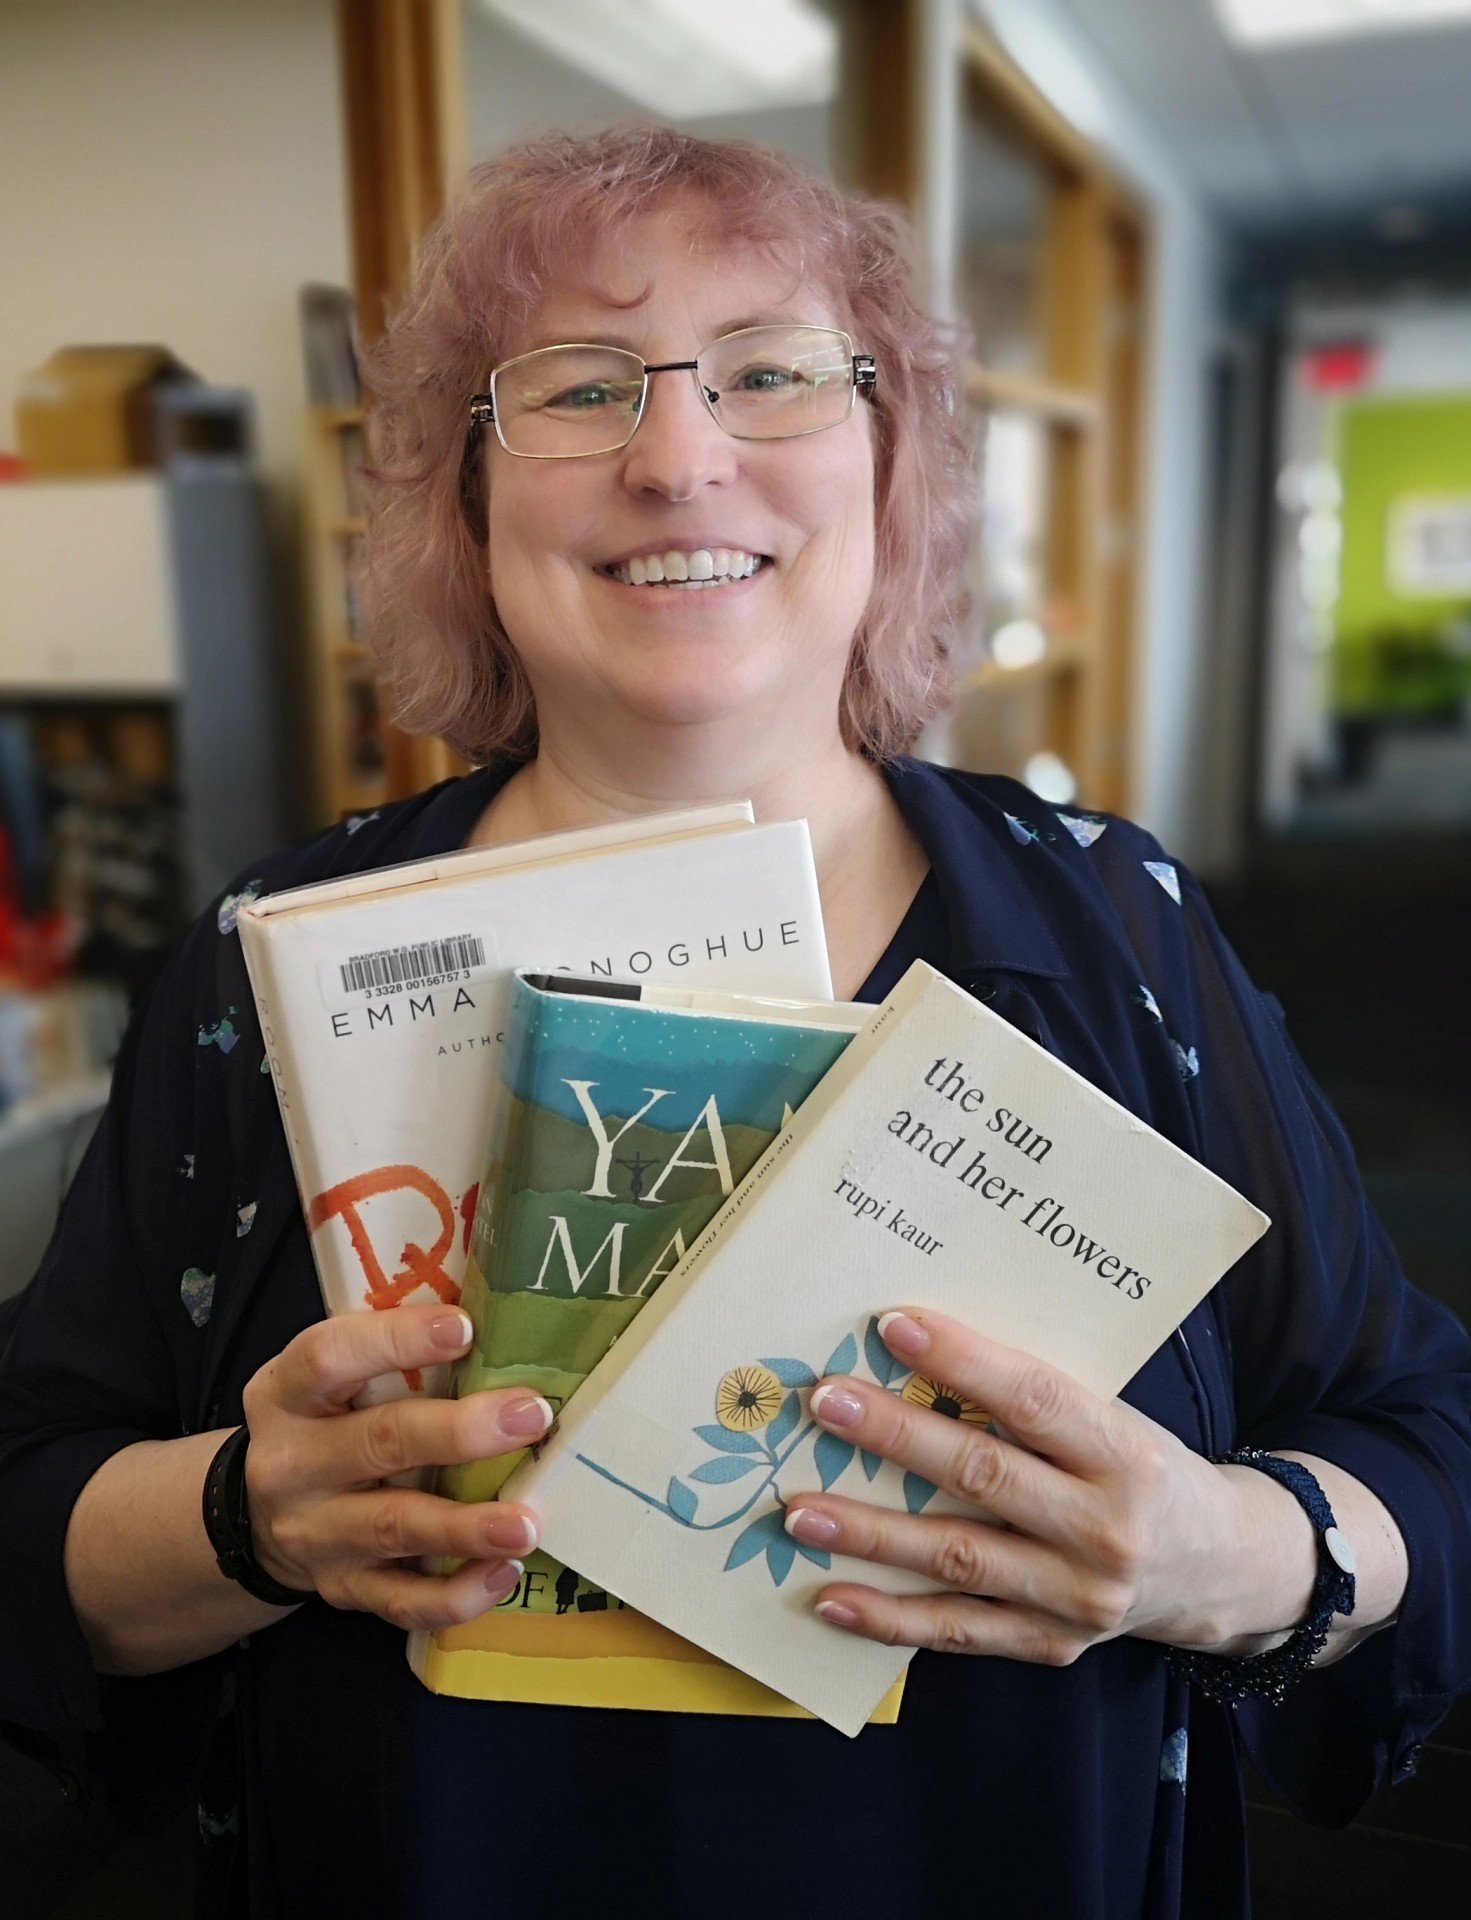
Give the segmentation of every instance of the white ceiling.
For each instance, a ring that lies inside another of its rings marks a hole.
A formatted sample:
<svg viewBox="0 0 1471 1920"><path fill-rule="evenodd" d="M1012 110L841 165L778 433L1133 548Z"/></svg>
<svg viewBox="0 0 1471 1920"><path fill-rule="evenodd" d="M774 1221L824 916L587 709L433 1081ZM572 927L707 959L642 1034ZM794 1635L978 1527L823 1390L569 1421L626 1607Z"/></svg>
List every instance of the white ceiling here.
<svg viewBox="0 0 1471 1920"><path fill-rule="evenodd" d="M1427 202L1466 221L1471 212L1471 24L1280 46L1251 53L1227 41L1210 0L1060 0L1060 10L1094 48L1179 159L1198 190L1236 225L1250 232L1372 216L1385 208Z"/></svg>

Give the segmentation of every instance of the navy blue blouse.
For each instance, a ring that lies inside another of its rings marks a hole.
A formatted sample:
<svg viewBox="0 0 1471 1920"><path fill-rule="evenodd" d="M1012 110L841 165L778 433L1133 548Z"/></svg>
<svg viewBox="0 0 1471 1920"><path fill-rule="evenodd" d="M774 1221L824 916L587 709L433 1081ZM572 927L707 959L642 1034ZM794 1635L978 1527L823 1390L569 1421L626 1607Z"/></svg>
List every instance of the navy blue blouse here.
<svg viewBox="0 0 1471 1920"><path fill-rule="evenodd" d="M907 1915L962 1910L1134 1920L1247 1911L1239 1746L1308 1818L1343 1822L1386 1779L1401 1779L1471 1669L1471 1351L1454 1318L1409 1287L1361 1194L1346 1137L1294 1055L1275 1004L1251 988L1189 874L1126 821L1050 810L1020 785L899 761L887 778L933 869L861 997L879 999L915 957L924 957L1239 1189L1272 1217L1274 1227L1131 1382L1123 1397L1206 1454L1244 1443L1304 1450L1336 1462L1378 1493L1405 1533L1411 1578L1397 1622L1274 1707L1222 1708L1190 1696L1153 1644L1119 1638L1064 1669L919 1653L897 1726L868 1728L853 1742L816 1723L474 1703L433 1697L407 1671L401 1635L380 1621L311 1603L222 1655L152 1679L98 1680L67 1598L61 1552L73 1500L115 1449L238 1421L244 1383L322 1308L233 922L237 899L459 846L509 769L478 772L263 862L185 940L123 1045L111 1103L35 1283L0 1318L0 1716L122 1811L144 1816L186 1791L200 1798L206 1912L265 1916L519 1914L555 1890L557 1904L704 1916L799 1900Z"/></svg>

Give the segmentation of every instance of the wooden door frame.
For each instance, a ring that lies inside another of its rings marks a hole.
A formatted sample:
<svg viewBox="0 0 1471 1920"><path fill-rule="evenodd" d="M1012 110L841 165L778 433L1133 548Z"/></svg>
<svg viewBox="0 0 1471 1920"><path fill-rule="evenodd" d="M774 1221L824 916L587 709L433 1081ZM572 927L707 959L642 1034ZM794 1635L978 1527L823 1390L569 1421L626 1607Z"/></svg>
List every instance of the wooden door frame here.
<svg viewBox="0 0 1471 1920"><path fill-rule="evenodd" d="M347 193L359 335L365 343L377 339L408 281L419 240L441 211L467 164L460 0L337 0L337 27L343 101ZM401 799L465 768L466 763L441 741L410 735L385 720L386 798Z"/></svg>
<svg viewBox="0 0 1471 1920"><path fill-rule="evenodd" d="M1040 323L1044 368L1038 376L1020 376L968 363L966 394L980 413L1014 410L1039 422L1051 445L1046 558L1048 580L1074 610L1077 633L1059 637L1047 659L1027 671L1046 685L1047 736L1079 780L1079 804L1127 812L1131 798L1131 735L1137 655L1137 612L1143 564L1142 516L1148 380L1147 291L1152 262L1151 220L1143 203L1095 147L1052 105L987 32L969 22L961 29L957 51L965 87L1038 164L1049 184ZM966 678L959 697L990 698L1017 683L1009 672L987 661ZM1113 322L1123 307L1126 292L1133 323L1125 338Z"/></svg>

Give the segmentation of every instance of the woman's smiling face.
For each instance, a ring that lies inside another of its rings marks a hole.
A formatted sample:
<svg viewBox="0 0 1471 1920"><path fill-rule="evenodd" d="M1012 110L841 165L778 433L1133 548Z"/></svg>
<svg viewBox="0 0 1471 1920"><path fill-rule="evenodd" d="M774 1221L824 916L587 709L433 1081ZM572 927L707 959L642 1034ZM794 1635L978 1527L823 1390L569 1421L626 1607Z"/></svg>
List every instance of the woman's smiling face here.
<svg viewBox="0 0 1471 1920"><path fill-rule="evenodd" d="M835 733L840 691L853 637L874 579L874 469L868 404L831 429L787 440L743 441L729 437L706 410L689 371L655 374L637 434L621 452L553 461L515 458L489 437L489 572L497 610L531 680L544 738L563 726L604 728L621 716L655 724L696 725L729 719L811 740L813 726ZM712 340L743 326L776 322L844 326L834 301L752 246L716 247L673 214L646 217L590 264L593 290L571 287L548 297L506 356L564 342L598 342L630 348L651 364L691 359ZM703 554L726 566L728 585L698 589L634 583L649 556Z"/></svg>

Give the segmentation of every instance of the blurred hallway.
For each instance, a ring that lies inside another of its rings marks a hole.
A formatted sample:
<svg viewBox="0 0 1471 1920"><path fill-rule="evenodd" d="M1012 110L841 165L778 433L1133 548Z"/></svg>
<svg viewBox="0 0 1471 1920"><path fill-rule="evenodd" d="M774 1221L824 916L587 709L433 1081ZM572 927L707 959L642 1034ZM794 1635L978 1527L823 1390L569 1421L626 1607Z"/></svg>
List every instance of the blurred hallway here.
<svg viewBox="0 0 1471 1920"><path fill-rule="evenodd" d="M1320 840L1263 848L1249 876L1211 889L1218 915L1257 983L1281 999L1297 1046L1350 1132L1367 1190L1412 1279L1471 1323L1471 1024L1466 1012L1465 956L1471 949L1471 838L1403 840L1387 836L1371 841ZM1462 1913L1471 1881L1471 1844L1464 1815L1471 1798L1471 1703L1463 1701L1428 1745L1417 1779L1380 1795L1344 1833L1307 1828L1291 1818L1258 1783L1250 1790L1254 1888L1258 1920L1290 1920L1331 1911L1335 1920L1378 1920L1405 1912L1435 1920Z"/></svg>
<svg viewBox="0 0 1471 1920"><path fill-rule="evenodd" d="M1262 849L1248 876L1212 889L1221 920L1256 981L1283 1001L1295 1041L1350 1132L1369 1193L1412 1279L1471 1322L1471 1024L1467 1016L1465 956L1471 949L1471 838L1427 839L1279 843Z"/></svg>

